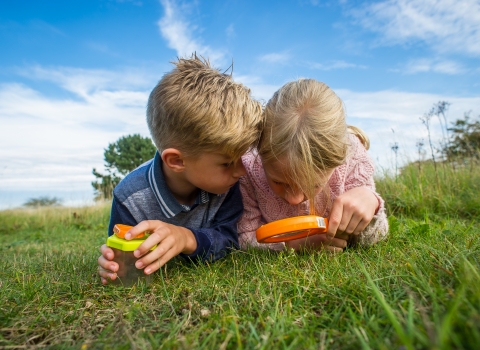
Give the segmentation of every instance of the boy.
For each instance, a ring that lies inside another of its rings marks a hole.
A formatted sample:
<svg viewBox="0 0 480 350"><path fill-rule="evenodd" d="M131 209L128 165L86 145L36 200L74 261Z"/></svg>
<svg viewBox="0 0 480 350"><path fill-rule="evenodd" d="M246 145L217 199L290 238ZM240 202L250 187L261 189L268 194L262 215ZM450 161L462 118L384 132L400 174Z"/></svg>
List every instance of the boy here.
<svg viewBox="0 0 480 350"><path fill-rule="evenodd" d="M113 232L113 226L118 223L135 226L126 235L126 239L130 239L145 231L151 231L150 235L134 253L137 258L136 267L144 270L145 274L151 274L176 255L195 260L212 261L224 257L231 248L239 248L236 224L243 211L238 179L246 173L240 158L257 140L260 134L262 121L262 108L260 103L251 98L249 89L233 81L230 75L223 74L210 66L209 62L194 55L189 59L180 59L174 63L176 67L164 76L150 94L147 107L147 121L152 138L158 150L155 157L127 175L114 190L109 231L110 236ZM103 244L99 260L99 273L103 285L116 278L117 265L113 260L113 251Z"/></svg>

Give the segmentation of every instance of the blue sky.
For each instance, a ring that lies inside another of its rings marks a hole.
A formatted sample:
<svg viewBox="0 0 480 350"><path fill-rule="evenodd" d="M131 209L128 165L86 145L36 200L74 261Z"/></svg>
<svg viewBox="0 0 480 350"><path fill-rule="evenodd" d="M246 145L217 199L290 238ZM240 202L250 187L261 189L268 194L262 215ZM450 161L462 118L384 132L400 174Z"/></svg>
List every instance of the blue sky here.
<svg viewBox="0 0 480 350"><path fill-rule="evenodd" d="M217 68L226 69L234 61L234 79L250 87L255 97L265 101L285 82L302 77L314 78L329 84L345 102L348 123L364 128L372 140L371 154L380 169L392 167L394 157L390 146L398 142L400 161L417 158L415 143L428 135L419 118L441 99L451 103L447 116L451 122L470 111L474 117L480 115L480 0L423 0L335 1L299 0L268 2L243 0L205 1L147 0L21 1L0 1L0 122L2 133L0 140L0 209L21 205L28 198L46 195L62 198L65 204L84 204L93 198L91 169L103 170L103 149L123 135L136 133L149 136L145 121L145 104L150 91L163 74L172 68L170 62L178 56L188 56L194 51L209 58ZM434 138L441 137L435 119L432 128Z"/></svg>

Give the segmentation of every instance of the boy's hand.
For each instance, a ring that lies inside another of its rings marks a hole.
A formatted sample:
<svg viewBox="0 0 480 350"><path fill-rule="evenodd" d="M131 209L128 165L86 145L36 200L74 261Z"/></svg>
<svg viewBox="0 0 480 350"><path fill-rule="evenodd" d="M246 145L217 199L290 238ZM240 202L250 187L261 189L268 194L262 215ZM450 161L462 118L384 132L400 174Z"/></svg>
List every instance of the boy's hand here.
<svg viewBox="0 0 480 350"><path fill-rule="evenodd" d="M160 268L171 259L181 253L190 254L194 252L197 248L197 242L193 233L188 229L170 224L157 220L147 220L141 222L126 233L125 239L132 239L142 232L149 231L150 235L134 252L134 256L139 258L135 264L137 268L144 269L145 274L151 274ZM151 251L149 250L156 245L158 246Z"/></svg>
<svg viewBox="0 0 480 350"><path fill-rule="evenodd" d="M112 249L105 244L103 244L100 249L102 255L98 259L99 268L98 266L98 272L101 278L101 284L107 285L109 280L115 280L117 277L116 273L119 267L117 263L113 261L114 257L114 253Z"/></svg>
<svg viewBox="0 0 480 350"><path fill-rule="evenodd" d="M342 194L334 200L329 220L329 224L327 234L332 237L340 237L341 234L357 235L365 229L372 219L379 205L378 199L371 190L366 187L356 187Z"/></svg>

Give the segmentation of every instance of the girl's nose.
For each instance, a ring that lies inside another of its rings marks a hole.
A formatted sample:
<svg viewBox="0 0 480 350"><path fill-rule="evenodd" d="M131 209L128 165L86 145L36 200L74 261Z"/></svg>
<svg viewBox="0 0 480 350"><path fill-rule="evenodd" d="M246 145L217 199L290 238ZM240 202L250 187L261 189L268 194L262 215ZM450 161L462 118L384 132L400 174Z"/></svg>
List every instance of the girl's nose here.
<svg viewBox="0 0 480 350"><path fill-rule="evenodd" d="M305 198L304 194L300 191L295 193L286 192L285 195L285 199L288 203L292 205L296 205L299 204L305 200Z"/></svg>

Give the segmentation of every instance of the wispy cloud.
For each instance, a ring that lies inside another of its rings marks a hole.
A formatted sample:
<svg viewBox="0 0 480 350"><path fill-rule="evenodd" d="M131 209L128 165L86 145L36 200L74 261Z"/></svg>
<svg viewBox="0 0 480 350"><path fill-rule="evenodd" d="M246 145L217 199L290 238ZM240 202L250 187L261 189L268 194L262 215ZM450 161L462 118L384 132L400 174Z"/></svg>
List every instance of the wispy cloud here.
<svg viewBox="0 0 480 350"><path fill-rule="evenodd" d="M232 38L235 37L236 33L235 31L235 27L233 23L231 23L225 30L226 35L228 38Z"/></svg>
<svg viewBox="0 0 480 350"><path fill-rule="evenodd" d="M307 63L307 66L312 69L325 70L325 71L341 69L348 69L353 68L362 69L366 69L367 67L363 65L359 65L354 63L351 63L340 60L336 61L333 61L326 63L311 62Z"/></svg>
<svg viewBox="0 0 480 350"><path fill-rule="evenodd" d="M271 63L285 63L289 61L290 57L291 56L287 53L268 53L270 54L266 54L259 57L259 60L264 62Z"/></svg>
<svg viewBox="0 0 480 350"><path fill-rule="evenodd" d="M411 74L432 72L437 73L453 75L465 73L465 68L460 64L456 62L450 60L446 60L430 59L425 58L423 59L410 60L405 66L405 67L399 70L394 70L407 74Z"/></svg>
<svg viewBox="0 0 480 350"><path fill-rule="evenodd" d="M189 56L195 52L198 54L209 58L212 63L217 64L223 63L225 59L225 54L222 50L215 49L203 44L200 38L195 38L194 34L197 27L191 24L186 17L186 14L190 13L190 5L170 0L159 0L164 9L164 15L158 22L161 34L166 39L168 46L176 51L179 57L184 57Z"/></svg>
<svg viewBox="0 0 480 350"><path fill-rule="evenodd" d="M366 3L362 9L351 10L351 14L366 28L379 33L382 38L381 43L385 45L398 44L420 41L425 43L440 52L453 52L475 56L480 56L480 2L476 0L425 0L421 1L413 0L388 0L372 3Z"/></svg>
<svg viewBox="0 0 480 350"><path fill-rule="evenodd" d="M93 193L89 183L95 179L91 173L93 166L103 170L103 150L108 144L127 134L139 133L145 136L149 135L145 121L145 107L151 85L146 83L149 79L146 74L128 74L128 70L121 72L67 68L46 68L36 66L23 70L24 75L37 80L47 80L59 88L72 92L72 98L51 98L28 86L18 83L0 84L0 122L2 126L2 137L0 141L0 164L5 165L0 171L0 192L6 193L15 190L38 192L40 189L47 193L66 192L81 192L85 196Z"/></svg>
<svg viewBox="0 0 480 350"><path fill-rule="evenodd" d="M37 65L32 66L17 68L16 73L21 76L34 80L39 80L48 81L56 84L60 87L74 94L87 100L90 100L102 92L115 91L120 91L124 89L134 90L141 89L149 89L157 81L159 77L153 77L147 72L140 69L132 68L126 68L115 71L100 69L88 69L68 67L54 67L50 68Z"/></svg>
<svg viewBox="0 0 480 350"><path fill-rule="evenodd" d="M373 92L357 92L348 90L338 89L336 92L344 102L347 114L347 123L363 128L372 140L371 154L378 164L384 167L391 167L392 151L387 147L393 140L392 129L395 129L395 139L399 144L401 153L405 161L416 159L415 142L419 139L427 139L427 132L419 118L431 109L434 103L441 101L446 101L451 103L447 116L450 122L463 117L465 112L472 110L473 115L480 115L480 97L461 97L436 94L386 90ZM433 139L439 140L441 136L441 130L434 120L432 128Z"/></svg>

